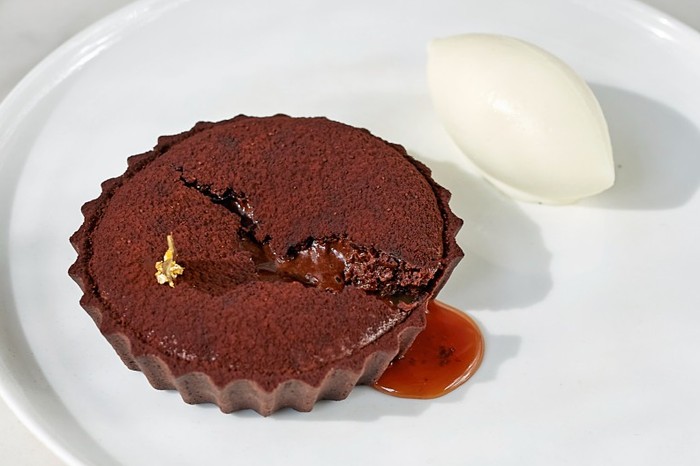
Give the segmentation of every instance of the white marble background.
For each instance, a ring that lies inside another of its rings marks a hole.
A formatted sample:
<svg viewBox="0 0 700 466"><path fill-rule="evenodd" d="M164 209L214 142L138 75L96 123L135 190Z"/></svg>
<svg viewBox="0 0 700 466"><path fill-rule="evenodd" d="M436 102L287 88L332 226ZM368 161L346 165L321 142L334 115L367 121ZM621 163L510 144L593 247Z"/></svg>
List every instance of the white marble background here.
<svg viewBox="0 0 700 466"><path fill-rule="evenodd" d="M131 0L0 0L0 101L4 98L26 73L54 49L75 34L98 19L128 4ZM32 435L19 421L2 400L0 400L0 465L63 465L61 461ZM700 30L700 0L643 0L647 3L675 17Z"/></svg>

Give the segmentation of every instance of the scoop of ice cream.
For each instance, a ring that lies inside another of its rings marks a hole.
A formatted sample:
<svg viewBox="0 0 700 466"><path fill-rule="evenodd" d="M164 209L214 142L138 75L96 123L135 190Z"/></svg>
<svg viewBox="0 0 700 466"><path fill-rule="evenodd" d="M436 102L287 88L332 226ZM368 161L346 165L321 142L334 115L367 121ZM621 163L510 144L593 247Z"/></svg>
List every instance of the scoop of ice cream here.
<svg viewBox="0 0 700 466"><path fill-rule="evenodd" d="M597 99L584 80L558 58L536 46L510 37L482 34L467 34L433 41L429 47L427 72L430 90L435 108L443 124L457 145L484 177L508 195L521 200L554 204L570 203L612 187L615 178L613 156L607 124Z"/></svg>

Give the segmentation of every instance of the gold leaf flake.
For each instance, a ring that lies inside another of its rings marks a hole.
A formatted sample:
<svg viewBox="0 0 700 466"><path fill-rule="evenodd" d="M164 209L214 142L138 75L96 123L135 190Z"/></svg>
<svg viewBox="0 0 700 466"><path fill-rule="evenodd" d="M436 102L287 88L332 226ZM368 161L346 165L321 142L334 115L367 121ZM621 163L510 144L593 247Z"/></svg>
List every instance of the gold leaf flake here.
<svg viewBox="0 0 700 466"><path fill-rule="evenodd" d="M184 268L176 263L176 251L173 236L168 233L167 240L168 248L163 257L163 261L159 261L154 265L157 271L155 274L157 280L159 284L163 284L168 283L170 287L174 287L176 277L183 274Z"/></svg>

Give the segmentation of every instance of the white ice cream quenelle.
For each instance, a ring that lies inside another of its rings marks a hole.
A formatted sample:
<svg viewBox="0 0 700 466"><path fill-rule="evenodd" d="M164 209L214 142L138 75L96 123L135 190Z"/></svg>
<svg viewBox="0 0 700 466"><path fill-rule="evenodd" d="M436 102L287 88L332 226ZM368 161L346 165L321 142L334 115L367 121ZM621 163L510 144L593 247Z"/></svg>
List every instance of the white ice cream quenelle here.
<svg viewBox="0 0 700 466"><path fill-rule="evenodd" d="M449 134L483 176L508 195L521 200L554 204L569 203L600 192L612 186L615 176L611 145L606 122L598 102L587 84L567 65L549 53L535 46L514 38L482 34L468 34L434 41L430 44L428 58L428 81L435 108Z"/></svg>

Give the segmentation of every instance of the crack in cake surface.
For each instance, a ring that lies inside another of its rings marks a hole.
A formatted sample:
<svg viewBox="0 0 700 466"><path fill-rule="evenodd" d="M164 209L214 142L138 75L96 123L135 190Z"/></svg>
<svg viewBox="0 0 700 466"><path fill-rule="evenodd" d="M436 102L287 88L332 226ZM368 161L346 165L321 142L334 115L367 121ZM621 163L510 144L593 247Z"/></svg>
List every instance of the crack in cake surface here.
<svg viewBox="0 0 700 466"><path fill-rule="evenodd" d="M291 280L330 291L339 291L348 286L353 286L364 291L387 299L390 304L404 307L414 301L435 278L438 268L416 267L388 253L369 247L357 245L347 238L337 235L325 238L308 238L302 243L289 247L284 255L272 251L269 244L271 238L266 237L261 240L256 237L257 223L254 216L254 208L243 193L238 193L229 186L220 194L214 192L209 185L199 183L196 179L188 180L182 174L182 168L176 167L185 186L193 189L207 197L215 204L221 205L241 219L241 226L237 233L243 247L250 253L260 278L264 280Z"/></svg>

